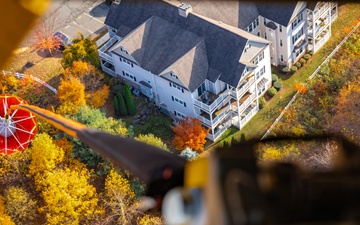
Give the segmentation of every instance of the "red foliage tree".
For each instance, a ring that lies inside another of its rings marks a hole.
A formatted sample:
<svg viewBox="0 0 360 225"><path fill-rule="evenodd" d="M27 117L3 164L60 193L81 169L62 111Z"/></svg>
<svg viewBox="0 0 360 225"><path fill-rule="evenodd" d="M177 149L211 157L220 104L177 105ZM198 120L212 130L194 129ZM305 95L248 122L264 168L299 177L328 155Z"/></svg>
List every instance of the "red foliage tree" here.
<svg viewBox="0 0 360 225"><path fill-rule="evenodd" d="M184 150L187 146L188 147L194 150L198 150L202 151L204 150L204 146L206 142L206 136L210 130L203 127L201 122L198 119L194 118L189 118L185 120L180 120L182 121L174 126L171 126L171 128L175 134L173 141L172 141L176 148L180 150Z"/></svg>

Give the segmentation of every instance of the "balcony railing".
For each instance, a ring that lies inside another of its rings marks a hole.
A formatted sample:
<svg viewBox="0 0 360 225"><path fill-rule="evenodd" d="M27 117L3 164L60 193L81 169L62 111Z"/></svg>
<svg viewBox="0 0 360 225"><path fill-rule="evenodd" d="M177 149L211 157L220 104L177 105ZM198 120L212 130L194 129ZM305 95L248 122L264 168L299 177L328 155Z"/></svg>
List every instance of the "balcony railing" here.
<svg viewBox="0 0 360 225"><path fill-rule="evenodd" d="M113 61L111 54L111 53L108 52L109 48L113 46L114 44L118 42L118 38L115 36L113 37L98 50L99 54L100 57L110 62L114 62Z"/></svg>
<svg viewBox="0 0 360 225"><path fill-rule="evenodd" d="M325 44L330 37L330 32L328 31L326 35L322 37L321 38L321 39L316 41L315 48L314 47L315 51L314 52L318 50L321 46Z"/></svg>
<svg viewBox="0 0 360 225"><path fill-rule="evenodd" d="M242 96L241 95L245 94L249 87L255 82L255 78L253 77L248 81L238 90L237 91L231 90L231 92L230 92L233 97L237 97L235 98L238 99Z"/></svg>
<svg viewBox="0 0 360 225"><path fill-rule="evenodd" d="M258 107L257 106L255 107L242 119L241 120L241 126L243 126L255 115L258 110Z"/></svg>
<svg viewBox="0 0 360 225"><path fill-rule="evenodd" d="M329 3L328 2L326 3L317 11L316 12L315 14L314 12L314 16L315 20L321 16L329 7Z"/></svg>
<svg viewBox="0 0 360 225"><path fill-rule="evenodd" d="M221 122L221 119L225 117L230 110L230 105L226 106L226 107L222 109L221 113L215 117L211 120L208 119L200 115L197 116L197 117L201 122L210 127L214 127L215 126L220 122Z"/></svg>
<svg viewBox="0 0 360 225"><path fill-rule="evenodd" d="M113 76L117 75L116 74L115 71L114 71L107 67L103 65L102 68L103 71Z"/></svg>
<svg viewBox="0 0 360 225"><path fill-rule="evenodd" d="M227 89L219 95L210 105L202 102L196 99L194 99L194 105L198 107L210 114L211 113L215 110L220 103L228 96L229 96L229 92Z"/></svg>
<svg viewBox="0 0 360 225"><path fill-rule="evenodd" d="M213 136L210 132L207 136L207 138L213 141L214 141L222 135L231 125L231 121L229 120L230 121L226 121L221 128L214 133L214 134Z"/></svg>
<svg viewBox="0 0 360 225"><path fill-rule="evenodd" d="M256 97L256 93L255 92L253 93L238 107L236 105L232 105L231 108L232 110L236 112L240 112L240 113L246 109L249 105Z"/></svg>

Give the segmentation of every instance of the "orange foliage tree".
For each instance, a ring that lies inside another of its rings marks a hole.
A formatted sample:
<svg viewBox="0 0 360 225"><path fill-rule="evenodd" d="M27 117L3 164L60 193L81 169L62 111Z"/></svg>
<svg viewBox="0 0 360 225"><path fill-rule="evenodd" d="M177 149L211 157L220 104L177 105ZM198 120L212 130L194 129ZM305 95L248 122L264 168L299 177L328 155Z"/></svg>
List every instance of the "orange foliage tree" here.
<svg viewBox="0 0 360 225"><path fill-rule="evenodd" d="M184 150L187 147L191 148L191 149L203 151L204 149L204 145L206 142L206 136L209 132L209 129L204 128L199 120L195 118L189 118L185 120L180 120L182 121L174 126L171 126L171 128L175 134L173 141L172 141L176 148L180 150Z"/></svg>
<svg viewBox="0 0 360 225"><path fill-rule="evenodd" d="M299 83L295 83L294 88L301 93L304 94L306 93L308 89L304 86Z"/></svg>
<svg viewBox="0 0 360 225"><path fill-rule="evenodd" d="M53 51L55 51L60 48L61 44L59 39L53 35L55 31L56 18L56 14L53 12L51 12L40 21L43 21L39 23L35 29L34 34L34 39L32 42L32 47L33 47L37 50L44 52L50 55L52 55Z"/></svg>

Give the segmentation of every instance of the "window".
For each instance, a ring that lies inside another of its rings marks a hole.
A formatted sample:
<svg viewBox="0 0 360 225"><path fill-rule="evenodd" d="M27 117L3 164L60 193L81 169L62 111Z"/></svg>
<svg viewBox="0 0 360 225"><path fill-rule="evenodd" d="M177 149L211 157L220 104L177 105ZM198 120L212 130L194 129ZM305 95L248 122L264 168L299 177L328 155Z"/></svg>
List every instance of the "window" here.
<svg viewBox="0 0 360 225"><path fill-rule="evenodd" d="M280 59L282 63L283 61L283 55L280 55Z"/></svg>
<svg viewBox="0 0 360 225"><path fill-rule="evenodd" d="M135 81L136 83L136 77L124 71L122 71L123 76L125 76Z"/></svg>
<svg viewBox="0 0 360 225"><path fill-rule="evenodd" d="M134 67L133 63L130 61L124 58L120 57L119 56L120 61L125 63L131 66L132 67Z"/></svg>
<svg viewBox="0 0 360 225"><path fill-rule="evenodd" d="M267 39L267 33L265 31L264 36L264 38Z"/></svg>
<svg viewBox="0 0 360 225"><path fill-rule="evenodd" d="M182 106L186 107L186 103L182 100L178 99L177 97L171 96L172 97L172 101L174 101L180 104L180 105L184 105Z"/></svg>
<svg viewBox="0 0 360 225"><path fill-rule="evenodd" d="M264 52L261 52L253 61L254 64L258 64L264 57Z"/></svg>
<svg viewBox="0 0 360 225"><path fill-rule="evenodd" d="M295 44L299 38L303 35L303 29L300 29L302 30L298 30L300 31L296 33L292 38L293 44Z"/></svg>
<svg viewBox="0 0 360 225"><path fill-rule="evenodd" d="M296 59L304 50L304 48L302 47L300 47L298 51L296 53Z"/></svg>
<svg viewBox="0 0 360 225"><path fill-rule="evenodd" d="M292 23L292 29L296 28L300 23L302 20L302 14L299 14Z"/></svg>
<svg viewBox="0 0 360 225"><path fill-rule="evenodd" d="M257 71L255 75L256 79L259 79L264 73L265 75L265 66L263 66L258 72Z"/></svg>
<svg viewBox="0 0 360 225"><path fill-rule="evenodd" d="M257 36L260 36L260 31L258 31Z"/></svg>
<svg viewBox="0 0 360 225"><path fill-rule="evenodd" d="M266 88L266 87L264 84L258 91L258 96L259 96L263 93L265 92Z"/></svg>
<svg viewBox="0 0 360 225"><path fill-rule="evenodd" d="M174 111L175 116L181 119L186 119L186 116L176 111Z"/></svg>
<svg viewBox="0 0 360 225"><path fill-rule="evenodd" d="M184 89L178 85L173 83L169 82L170 87L172 87L176 89L177 89L183 93L184 93Z"/></svg>
<svg viewBox="0 0 360 225"><path fill-rule="evenodd" d="M255 29L256 29L257 26L259 26L259 19L257 18L245 29L247 32L251 32Z"/></svg>
<svg viewBox="0 0 360 225"><path fill-rule="evenodd" d="M281 48L283 45L283 43L281 39L280 40L280 44Z"/></svg>
<svg viewBox="0 0 360 225"><path fill-rule="evenodd" d="M170 72L170 76L175 78L178 79L177 75L174 73Z"/></svg>
<svg viewBox="0 0 360 225"><path fill-rule="evenodd" d="M283 26L279 25L279 31L282 32L282 27Z"/></svg>
<svg viewBox="0 0 360 225"><path fill-rule="evenodd" d="M264 17L264 25L266 25L266 19Z"/></svg>

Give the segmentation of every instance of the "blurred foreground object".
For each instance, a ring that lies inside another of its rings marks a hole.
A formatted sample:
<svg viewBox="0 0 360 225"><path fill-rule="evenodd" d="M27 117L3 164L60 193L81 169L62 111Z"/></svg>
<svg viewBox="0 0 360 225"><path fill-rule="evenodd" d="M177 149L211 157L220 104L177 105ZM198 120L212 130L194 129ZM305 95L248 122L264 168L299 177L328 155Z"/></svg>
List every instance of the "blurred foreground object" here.
<svg viewBox="0 0 360 225"><path fill-rule="evenodd" d="M45 12L50 3L50 0L2 0L0 4L0 16L1 14L0 25L1 29L0 36L0 70L9 58L12 53L21 42L25 36L34 25L36 20L41 14Z"/></svg>

